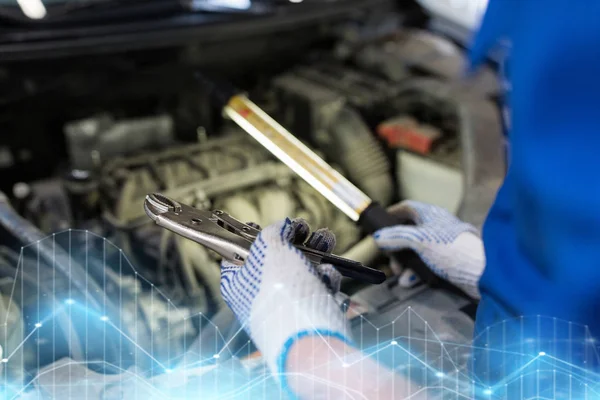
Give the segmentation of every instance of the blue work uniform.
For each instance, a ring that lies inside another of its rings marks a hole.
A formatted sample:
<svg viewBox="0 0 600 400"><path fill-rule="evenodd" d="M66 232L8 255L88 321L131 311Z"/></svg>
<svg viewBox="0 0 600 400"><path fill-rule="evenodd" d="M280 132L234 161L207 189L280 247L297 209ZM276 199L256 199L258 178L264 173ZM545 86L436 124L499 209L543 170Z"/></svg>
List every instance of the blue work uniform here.
<svg viewBox="0 0 600 400"><path fill-rule="evenodd" d="M479 382L496 390L507 381L528 357L551 355L555 366L562 361L572 362L571 369L581 366L589 370L598 364L593 337L600 339L600 0L490 0L481 28L472 45L470 55L472 67L480 64L501 39L510 43L510 63L511 155L507 175L487 218L483 231L487 265L480 282L481 299L476 320L474 372Z"/></svg>

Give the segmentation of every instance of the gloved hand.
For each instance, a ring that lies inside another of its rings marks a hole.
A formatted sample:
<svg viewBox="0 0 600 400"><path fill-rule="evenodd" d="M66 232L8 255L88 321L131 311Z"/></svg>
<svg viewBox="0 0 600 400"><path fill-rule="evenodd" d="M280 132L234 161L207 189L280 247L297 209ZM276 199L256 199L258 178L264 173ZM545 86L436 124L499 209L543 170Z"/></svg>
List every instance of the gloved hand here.
<svg viewBox="0 0 600 400"><path fill-rule="evenodd" d="M485 265L485 257L483 245L476 228L469 224L461 221L443 208L414 201L405 201L389 209L391 212L413 221L416 226L408 226L404 225L384 228L374 233L374 238L377 244L382 250L391 251L410 249L416 252L424 262L435 274L459 287L474 298L479 299L478 282ZM412 283L417 281L416 275L411 270L403 270L400 276L400 283L408 286Z"/></svg>
<svg viewBox="0 0 600 400"><path fill-rule="evenodd" d="M296 248L290 243L304 243L308 246L329 253L335 245L335 235L326 229L319 229L311 235L308 224L303 219L291 220L287 219L263 229L252 246L244 266L238 266L225 261L221 265L221 292L226 302L231 308L252 338L273 373L280 374L285 372L285 364L288 352L294 342L300 338L315 335L335 337L349 343L349 332L345 318L338 303L334 299L333 294L338 291L341 283L341 275L329 263L315 266ZM281 380L286 381L282 375Z"/></svg>

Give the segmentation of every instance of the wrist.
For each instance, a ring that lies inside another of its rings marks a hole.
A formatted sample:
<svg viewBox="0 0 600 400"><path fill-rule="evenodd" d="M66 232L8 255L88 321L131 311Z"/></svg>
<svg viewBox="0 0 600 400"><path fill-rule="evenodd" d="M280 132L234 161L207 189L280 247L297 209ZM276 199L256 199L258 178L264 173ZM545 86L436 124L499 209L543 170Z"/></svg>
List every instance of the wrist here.
<svg viewBox="0 0 600 400"><path fill-rule="evenodd" d="M340 332L324 330L309 330L296 333L286 341L277 361L277 367L280 384L289 397L293 399L299 396L303 398L308 397L313 398L308 394L322 391L315 384L320 371L339 370L343 368L343 359L351 345L350 340ZM312 388L306 386L312 384Z"/></svg>
<svg viewBox="0 0 600 400"><path fill-rule="evenodd" d="M397 398L396 394L409 392L411 399L419 400L428 397L419 395L420 389L416 389L412 393L410 384L406 379L380 364L357 349L344 342L332 337L319 337L311 336L299 340L291 347L286 364L288 387L291 391L292 398L311 399L319 398L344 399L378 399Z"/></svg>
<svg viewBox="0 0 600 400"><path fill-rule="evenodd" d="M313 336L318 338L325 337L334 337L342 341L349 342L350 335L346 319L332 296L328 294L311 294L304 298L291 298L285 293L278 293L274 296L265 294L265 296L258 294L250 318L249 326L252 338L262 354L272 373L283 377L286 372L286 362L289 352L297 341Z"/></svg>
<svg viewBox="0 0 600 400"><path fill-rule="evenodd" d="M284 364L285 374L281 381L287 394L292 398L316 398L318 394L328 393L328 397L336 398L340 396L333 396L336 389L331 387L338 383L345 387L346 382L342 379L349 365L345 362L350 358L352 353L358 353L356 349L352 347L347 339L336 334L332 335L326 332L307 332L307 334L299 337L290 344L284 356L282 352L282 360Z"/></svg>

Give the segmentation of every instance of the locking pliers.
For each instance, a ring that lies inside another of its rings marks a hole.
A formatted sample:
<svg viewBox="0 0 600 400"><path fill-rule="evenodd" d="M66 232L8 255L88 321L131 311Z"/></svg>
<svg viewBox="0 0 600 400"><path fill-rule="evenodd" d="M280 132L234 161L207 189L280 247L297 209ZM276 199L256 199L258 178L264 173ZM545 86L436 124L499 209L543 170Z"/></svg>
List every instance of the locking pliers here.
<svg viewBox="0 0 600 400"><path fill-rule="evenodd" d="M250 252L250 247L261 231L247 224L243 223L221 210L210 211L198 209L178 202L158 193L154 193L146 196L144 207L146 214L158 225L213 250L227 260L238 265L243 265ZM371 283L378 284L386 280L385 272L365 266L359 262L316 250L302 245L294 245L314 264L330 263L344 276Z"/></svg>

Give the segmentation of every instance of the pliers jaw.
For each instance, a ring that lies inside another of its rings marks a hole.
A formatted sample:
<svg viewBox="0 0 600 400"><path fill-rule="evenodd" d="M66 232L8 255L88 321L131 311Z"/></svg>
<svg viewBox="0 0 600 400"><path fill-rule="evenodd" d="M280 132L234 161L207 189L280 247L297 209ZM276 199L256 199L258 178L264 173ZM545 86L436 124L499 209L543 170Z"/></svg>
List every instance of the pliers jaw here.
<svg viewBox="0 0 600 400"><path fill-rule="evenodd" d="M226 259L236 264L242 265L249 254L249 249L260 231L237 220L221 210L210 211L202 210L183 204L160 194L154 193L146 196L144 207L146 213L156 224L206 247L216 252Z"/></svg>

